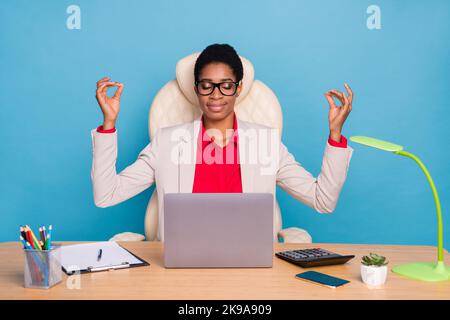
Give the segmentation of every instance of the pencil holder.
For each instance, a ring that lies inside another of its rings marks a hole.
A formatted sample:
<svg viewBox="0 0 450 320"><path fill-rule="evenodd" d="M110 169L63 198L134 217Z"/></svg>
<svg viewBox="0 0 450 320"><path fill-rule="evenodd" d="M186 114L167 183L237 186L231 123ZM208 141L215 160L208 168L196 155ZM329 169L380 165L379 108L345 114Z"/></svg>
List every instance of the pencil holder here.
<svg viewBox="0 0 450 320"><path fill-rule="evenodd" d="M62 281L61 254L61 245L52 245L51 250L38 250L24 249L25 256L24 275L24 286L27 288L34 288L47 289Z"/></svg>

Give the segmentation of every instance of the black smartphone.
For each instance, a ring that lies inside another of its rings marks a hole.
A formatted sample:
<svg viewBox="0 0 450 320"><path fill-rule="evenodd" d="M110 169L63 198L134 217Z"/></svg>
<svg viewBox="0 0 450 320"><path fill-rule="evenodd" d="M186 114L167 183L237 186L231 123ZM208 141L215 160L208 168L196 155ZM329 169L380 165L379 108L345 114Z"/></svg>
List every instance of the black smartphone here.
<svg viewBox="0 0 450 320"><path fill-rule="evenodd" d="M296 278L307 281L322 285L329 287L334 288L344 285L350 282L350 281L335 277L329 275L314 271L309 271L301 273L300 273L296 275Z"/></svg>

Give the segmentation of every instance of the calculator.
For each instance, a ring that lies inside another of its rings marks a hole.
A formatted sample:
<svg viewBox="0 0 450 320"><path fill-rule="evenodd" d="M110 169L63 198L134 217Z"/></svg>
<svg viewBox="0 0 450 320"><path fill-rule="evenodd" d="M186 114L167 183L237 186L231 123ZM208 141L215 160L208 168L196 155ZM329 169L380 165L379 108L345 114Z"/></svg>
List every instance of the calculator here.
<svg viewBox="0 0 450 320"><path fill-rule="evenodd" d="M310 249L293 250L285 251L275 253L276 256L282 259L305 268L321 266L343 264L356 256L352 255L342 255L326 250L319 248L314 248Z"/></svg>

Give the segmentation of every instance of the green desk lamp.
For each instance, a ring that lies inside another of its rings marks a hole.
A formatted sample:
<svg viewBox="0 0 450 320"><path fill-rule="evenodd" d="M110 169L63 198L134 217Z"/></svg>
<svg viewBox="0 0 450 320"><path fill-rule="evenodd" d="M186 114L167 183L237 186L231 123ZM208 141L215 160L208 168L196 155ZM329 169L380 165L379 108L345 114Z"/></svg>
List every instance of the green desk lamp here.
<svg viewBox="0 0 450 320"><path fill-rule="evenodd" d="M419 158L412 154L403 150L403 147L392 143L364 136L353 136L349 139L354 142L382 150L387 151L413 159L420 167L424 172L431 187L433 193L436 206L438 222L438 260L437 264L432 262L423 262L411 263L397 266L392 269L393 272L415 279L425 281L441 281L450 280L450 268L445 266L443 255L443 228L441 208L436 188L432 179L428 171Z"/></svg>

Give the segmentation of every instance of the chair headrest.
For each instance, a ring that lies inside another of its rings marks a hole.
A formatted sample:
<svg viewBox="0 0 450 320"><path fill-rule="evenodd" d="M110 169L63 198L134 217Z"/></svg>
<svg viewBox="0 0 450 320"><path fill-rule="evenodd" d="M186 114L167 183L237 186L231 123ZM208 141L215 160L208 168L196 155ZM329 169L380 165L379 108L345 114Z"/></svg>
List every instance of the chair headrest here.
<svg viewBox="0 0 450 320"><path fill-rule="evenodd" d="M194 89L194 71L195 63L197 59L201 52L197 52L189 55L179 60L176 66L176 80L180 88L184 95L193 105L198 106L198 101L197 96ZM239 96L236 100L235 105L238 105L247 95L251 88L252 84L254 80L254 69L252 63L244 57L240 56L243 66L243 76L242 83L243 87L241 92Z"/></svg>

